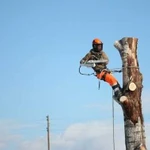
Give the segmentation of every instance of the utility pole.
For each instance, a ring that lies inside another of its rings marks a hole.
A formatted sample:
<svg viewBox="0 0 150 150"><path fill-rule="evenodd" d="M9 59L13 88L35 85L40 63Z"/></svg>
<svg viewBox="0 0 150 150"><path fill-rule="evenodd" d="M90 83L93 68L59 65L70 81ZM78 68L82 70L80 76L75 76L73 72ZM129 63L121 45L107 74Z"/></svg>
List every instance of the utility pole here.
<svg viewBox="0 0 150 150"><path fill-rule="evenodd" d="M49 116L46 116L47 120L47 140L48 146L48 150L50 150L50 138L49 125Z"/></svg>

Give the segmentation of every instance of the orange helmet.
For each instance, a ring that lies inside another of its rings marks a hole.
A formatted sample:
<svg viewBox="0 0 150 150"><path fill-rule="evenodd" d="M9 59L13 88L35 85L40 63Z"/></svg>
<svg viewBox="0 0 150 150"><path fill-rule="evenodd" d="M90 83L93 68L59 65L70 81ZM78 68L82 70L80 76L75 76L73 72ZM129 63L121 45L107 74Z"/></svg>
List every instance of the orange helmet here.
<svg viewBox="0 0 150 150"><path fill-rule="evenodd" d="M92 46L94 50L95 51L99 52L100 51L103 49L103 44L101 40L97 38L95 38L92 43ZM100 46L100 47L99 48L99 46Z"/></svg>
<svg viewBox="0 0 150 150"><path fill-rule="evenodd" d="M93 45L102 44L102 41L100 39L96 38L95 38L92 43Z"/></svg>

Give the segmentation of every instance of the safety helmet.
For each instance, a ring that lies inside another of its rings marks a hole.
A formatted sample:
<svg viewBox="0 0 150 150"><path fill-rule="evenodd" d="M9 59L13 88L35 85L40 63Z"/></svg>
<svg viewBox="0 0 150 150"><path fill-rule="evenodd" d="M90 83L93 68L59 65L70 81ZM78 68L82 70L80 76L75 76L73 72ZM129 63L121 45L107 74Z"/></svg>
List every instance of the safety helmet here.
<svg viewBox="0 0 150 150"><path fill-rule="evenodd" d="M95 51L100 51L98 48L98 45L101 45L101 51L103 49L103 44L101 40L97 38L95 38L94 40L93 38L92 45L92 46Z"/></svg>
<svg viewBox="0 0 150 150"><path fill-rule="evenodd" d="M102 44L102 41L100 39L96 38L95 38L92 43L93 45L97 45Z"/></svg>

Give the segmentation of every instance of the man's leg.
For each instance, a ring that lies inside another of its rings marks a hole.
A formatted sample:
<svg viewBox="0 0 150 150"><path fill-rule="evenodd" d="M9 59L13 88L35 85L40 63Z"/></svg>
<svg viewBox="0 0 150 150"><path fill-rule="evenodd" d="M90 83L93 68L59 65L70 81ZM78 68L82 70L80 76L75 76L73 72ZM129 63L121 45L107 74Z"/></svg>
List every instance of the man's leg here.
<svg viewBox="0 0 150 150"><path fill-rule="evenodd" d="M101 80L103 80L109 84L112 88L114 92L115 97L118 99L120 99L120 98L122 95L122 91L120 86L118 82L115 77L111 74L105 71L102 72L98 74L97 73L97 78Z"/></svg>

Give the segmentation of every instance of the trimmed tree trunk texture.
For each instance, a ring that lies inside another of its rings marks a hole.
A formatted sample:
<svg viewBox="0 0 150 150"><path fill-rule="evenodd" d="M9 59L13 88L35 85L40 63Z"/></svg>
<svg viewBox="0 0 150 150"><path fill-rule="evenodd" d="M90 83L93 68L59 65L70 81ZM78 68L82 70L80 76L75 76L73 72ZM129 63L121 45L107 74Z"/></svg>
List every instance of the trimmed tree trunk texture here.
<svg viewBox="0 0 150 150"><path fill-rule="evenodd" d="M123 95L124 95L126 99L121 103L122 111L123 109L124 119L125 139L126 150L146 150L146 142L145 137L144 122L142 112L141 95L143 86L142 84L143 78L141 73L140 72L138 60L137 55L137 49L138 39L133 37L125 37L120 40L116 41L114 44L115 48L117 48L120 54L122 61L122 65L123 85ZM135 84L136 89L132 90L129 89L130 82L131 83Z"/></svg>

